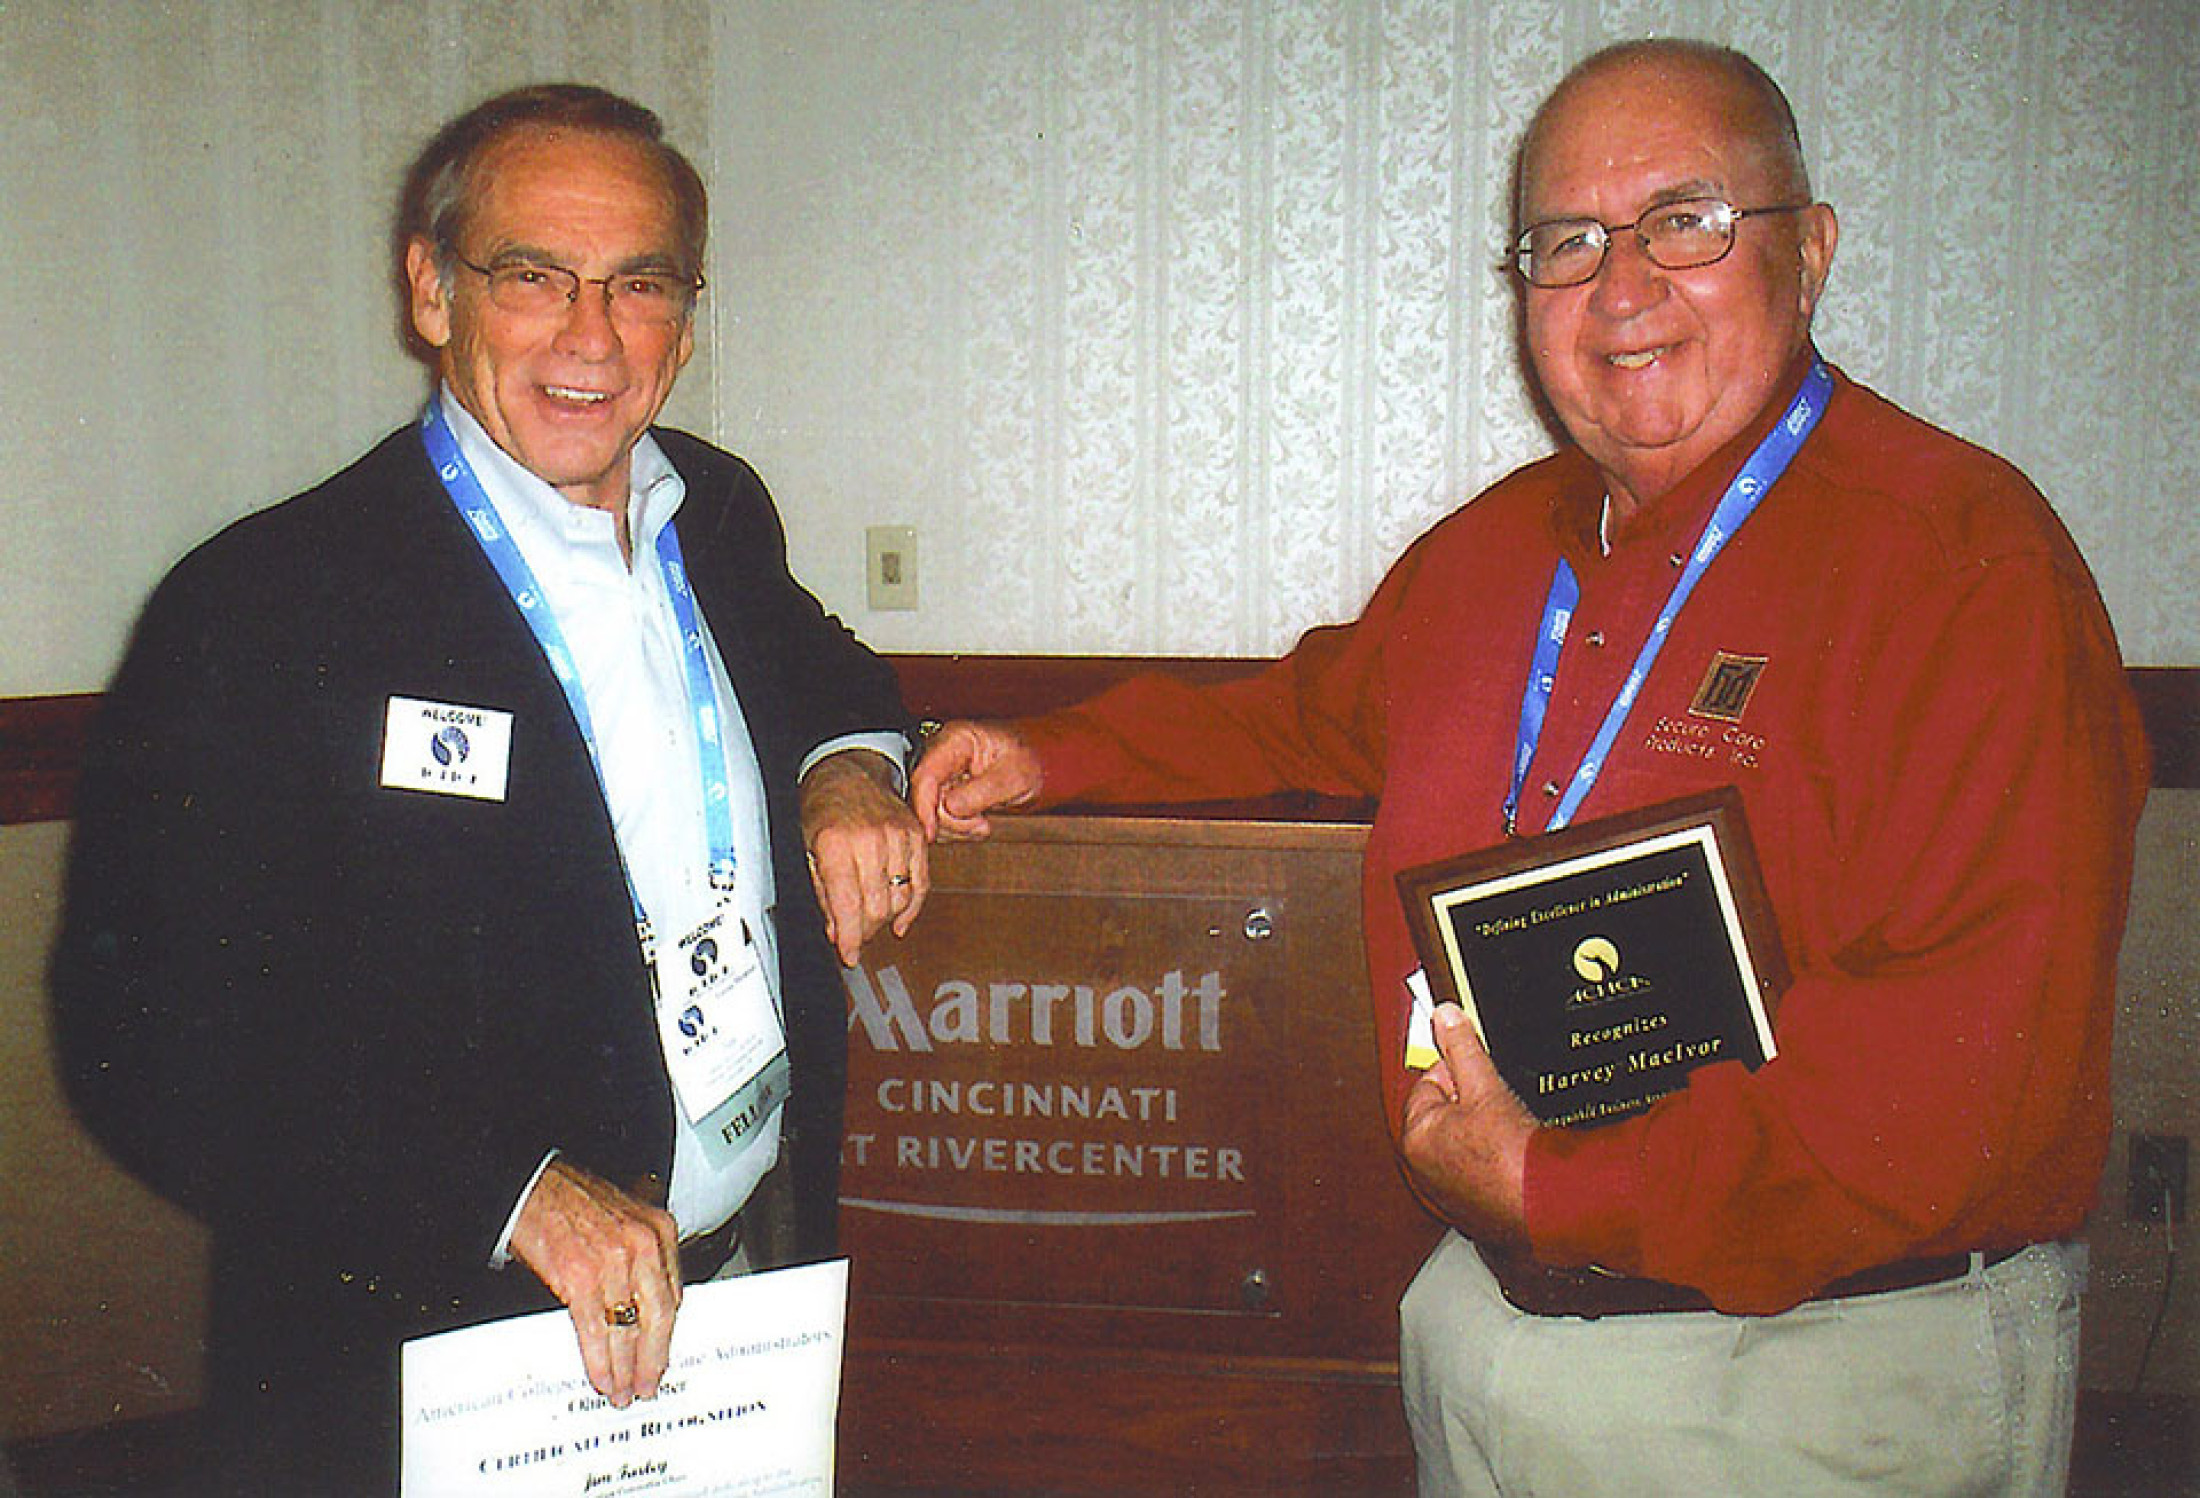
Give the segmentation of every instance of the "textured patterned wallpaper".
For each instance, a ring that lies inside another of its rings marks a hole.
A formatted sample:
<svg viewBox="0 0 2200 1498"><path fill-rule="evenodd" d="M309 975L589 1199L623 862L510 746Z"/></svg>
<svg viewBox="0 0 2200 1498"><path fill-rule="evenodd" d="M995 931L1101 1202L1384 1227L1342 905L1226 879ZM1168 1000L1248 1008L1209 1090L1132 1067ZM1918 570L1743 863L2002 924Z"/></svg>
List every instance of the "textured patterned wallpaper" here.
<svg viewBox="0 0 2200 1498"><path fill-rule="evenodd" d="M0 2L0 65L11 123L0 135L0 245L16 281L0 307L1 496L12 537L0 569L0 695L96 687L149 583L189 541L330 469L408 413L420 376L396 351L381 234L399 166L441 117L498 86L554 74L602 80L655 104L713 181L718 211L701 351L672 415L755 458L781 498L799 571L879 645L900 649L1259 654L1356 610L1406 540L1494 477L1549 450L1517 365L1512 294L1497 271L1517 130L1567 62L1607 40L1656 31L1733 40L1789 85L1818 180L1845 230L1820 339L1836 362L1932 419L2015 457L2055 500L2101 578L2134 662L2200 664L2195 364L2177 353L2200 320L2200 45L2191 0L1630 3L1626 0L427 0L180 0L162 5ZM917 525L921 610L873 616L862 607L862 528Z"/></svg>
<svg viewBox="0 0 2200 1498"><path fill-rule="evenodd" d="M1512 292L1494 267L1507 236L1511 153L1527 113L1569 62L1606 40L1646 33L1713 35L1749 49L1791 88L1822 194L1841 209L1845 236L1819 332L1830 357L1935 421L2015 457L2057 502L2101 577L2134 660L2200 662L2189 505L2200 463L2189 433L2200 382L2172 342L2199 315L2200 58L2189 4L1680 4L1417 0L1147 0L1134 3L805 8L762 87L782 170L761 179L790 244L738 298L783 303L719 370L729 418L762 413L747 443L845 508L796 538L811 574L852 603L863 519L920 525L925 609L866 621L876 639L926 648L1265 654L1313 623L1351 616L1404 542L1488 481L1550 447L1522 386ZM874 88L817 105L852 56L915 58ZM803 371L802 324L817 332L817 363Z"/></svg>

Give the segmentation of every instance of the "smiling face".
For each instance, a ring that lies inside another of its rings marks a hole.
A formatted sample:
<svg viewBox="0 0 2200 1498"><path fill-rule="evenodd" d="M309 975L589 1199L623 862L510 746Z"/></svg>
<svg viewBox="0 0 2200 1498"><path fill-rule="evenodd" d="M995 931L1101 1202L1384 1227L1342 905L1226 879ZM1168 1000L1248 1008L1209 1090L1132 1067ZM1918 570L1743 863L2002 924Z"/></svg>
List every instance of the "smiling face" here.
<svg viewBox="0 0 2200 1498"><path fill-rule="evenodd" d="M615 324L600 286L584 285L575 301L553 315L515 315L490 301L485 277L459 265L445 284L428 241L416 239L407 248L413 326L438 353L441 377L499 447L575 503L624 513L632 448L659 412L693 349L692 319L658 325ZM486 267L517 258L567 267L585 279L638 270L692 270L682 257L671 191L648 147L620 135L530 127L518 129L486 150L475 172L476 192L457 251L464 259Z"/></svg>
<svg viewBox="0 0 2200 1498"><path fill-rule="evenodd" d="M1539 382L1571 437L1598 464L1621 515L1660 496L1753 422L1808 335L1809 322L1832 258L1837 230L1831 209L1820 204L1804 212L1749 218L1736 225L1733 250L1714 265L1673 272L1651 264L1632 232L1615 233L1599 275L1581 286L1524 290L1529 355ZM1683 197L1719 197L1744 210L1802 201L1801 186L1768 135L1775 127L1757 97L1729 72L1696 60L1652 57L1624 61L1574 78L1534 127L1522 161L1522 223L1583 216L1616 226L1631 224L1648 208Z"/></svg>

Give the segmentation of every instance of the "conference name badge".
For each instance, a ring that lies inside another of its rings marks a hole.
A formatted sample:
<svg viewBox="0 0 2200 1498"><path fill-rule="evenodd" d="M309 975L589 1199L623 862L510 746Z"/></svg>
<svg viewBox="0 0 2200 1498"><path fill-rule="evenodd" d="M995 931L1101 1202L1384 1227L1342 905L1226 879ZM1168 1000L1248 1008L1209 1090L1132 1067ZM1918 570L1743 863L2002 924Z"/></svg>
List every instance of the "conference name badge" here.
<svg viewBox="0 0 2200 1498"><path fill-rule="evenodd" d="M388 788L501 802L505 799L513 723L512 713L492 709L393 696L387 700L379 784Z"/></svg>
<svg viewBox="0 0 2200 1498"><path fill-rule="evenodd" d="M659 1034L675 1093L687 1122L699 1125L732 1101L747 1122L761 1121L784 1094L785 1038L760 949L743 921L723 907L675 938L657 937L651 960L657 991Z"/></svg>

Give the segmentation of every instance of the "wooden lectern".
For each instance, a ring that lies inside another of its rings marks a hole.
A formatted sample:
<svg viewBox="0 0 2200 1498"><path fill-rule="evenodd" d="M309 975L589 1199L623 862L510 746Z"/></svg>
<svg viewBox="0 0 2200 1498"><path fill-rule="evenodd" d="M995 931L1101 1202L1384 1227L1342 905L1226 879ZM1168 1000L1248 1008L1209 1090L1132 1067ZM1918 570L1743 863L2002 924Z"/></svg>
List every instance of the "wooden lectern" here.
<svg viewBox="0 0 2200 1498"><path fill-rule="evenodd" d="M1401 1184L1380 1112L1359 920L1360 826L1040 817L999 820L989 842L934 849L935 892L910 939L877 941L848 977L850 1080L841 1223L853 1270L839 1478L844 1492L1399 1494L1411 1489L1411 1454L1397 1390L1396 1302L1438 1232Z"/></svg>

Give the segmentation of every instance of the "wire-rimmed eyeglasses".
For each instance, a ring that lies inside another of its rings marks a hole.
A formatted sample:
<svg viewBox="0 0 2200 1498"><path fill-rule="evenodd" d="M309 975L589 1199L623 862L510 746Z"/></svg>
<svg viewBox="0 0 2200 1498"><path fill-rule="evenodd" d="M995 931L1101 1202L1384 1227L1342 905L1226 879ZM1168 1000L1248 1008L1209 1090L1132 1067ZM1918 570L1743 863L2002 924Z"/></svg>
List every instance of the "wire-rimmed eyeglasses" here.
<svg viewBox="0 0 2200 1498"><path fill-rule="evenodd" d="M633 325L658 325L678 322L687 316L706 283L702 276L655 270L626 271L603 277L582 277L567 267L534 260L515 260L484 266L456 256L457 263L485 278L491 302L503 310L523 317L561 314L578 299L583 285L602 286L612 321Z"/></svg>
<svg viewBox="0 0 2200 1498"><path fill-rule="evenodd" d="M1663 269L1676 270L1697 268L1720 262L1732 249L1737 224L1748 217L1802 211L1812 204L1789 204L1740 209L1719 198L1701 197L1656 204L1629 225L1607 225L1593 218L1558 218L1530 226L1517 240L1511 254L1512 267L1529 285L1548 290L1584 284L1598 275L1614 236L1631 231L1650 261Z"/></svg>

